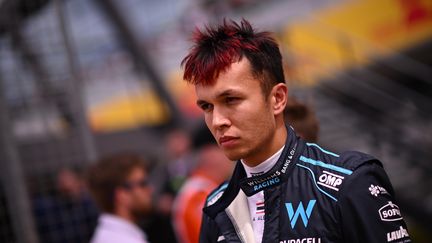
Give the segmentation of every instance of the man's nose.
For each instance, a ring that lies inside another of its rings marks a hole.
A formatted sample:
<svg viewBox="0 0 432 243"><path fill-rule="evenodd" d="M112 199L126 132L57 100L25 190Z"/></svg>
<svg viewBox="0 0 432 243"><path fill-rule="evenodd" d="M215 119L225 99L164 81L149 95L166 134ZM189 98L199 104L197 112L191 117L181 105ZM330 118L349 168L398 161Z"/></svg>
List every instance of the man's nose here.
<svg viewBox="0 0 432 243"><path fill-rule="evenodd" d="M228 117L221 109L215 108L214 108L213 112L212 123L213 125L216 129L231 125L230 124L230 121Z"/></svg>

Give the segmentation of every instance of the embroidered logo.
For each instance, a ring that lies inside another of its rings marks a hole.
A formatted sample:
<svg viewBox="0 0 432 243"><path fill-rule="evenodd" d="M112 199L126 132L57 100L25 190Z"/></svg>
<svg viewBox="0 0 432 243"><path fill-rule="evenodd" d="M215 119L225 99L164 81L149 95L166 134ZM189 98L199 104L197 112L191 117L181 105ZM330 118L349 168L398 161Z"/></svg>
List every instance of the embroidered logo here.
<svg viewBox="0 0 432 243"><path fill-rule="evenodd" d="M388 193L385 188L371 184L371 187L370 185L369 190L371 194L372 195L376 197L380 194L388 194Z"/></svg>
<svg viewBox="0 0 432 243"><path fill-rule="evenodd" d="M387 204L380 208L378 212L382 221L393 221L402 220L402 216L399 208L397 205L390 201Z"/></svg>
<svg viewBox="0 0 432 243"><path fill-rule="evenodd" d="M323 174L320 175L319 178L318 184L336 191L339 191L339 187L342 183L344 179L344 177L327 171L323 171Z"/></svg>
<svg viewBox="0 0 432 243"><path fill-rule="evenodd" d="M316 200L310 200L307 206L306 210L305 210L302 202L300 202L296 210L294 212L293 204L291 203L285 203L292 229L294 229L294 227L299 217L301 217L304 226L307 227L309 219L316 202Z"/></svg>

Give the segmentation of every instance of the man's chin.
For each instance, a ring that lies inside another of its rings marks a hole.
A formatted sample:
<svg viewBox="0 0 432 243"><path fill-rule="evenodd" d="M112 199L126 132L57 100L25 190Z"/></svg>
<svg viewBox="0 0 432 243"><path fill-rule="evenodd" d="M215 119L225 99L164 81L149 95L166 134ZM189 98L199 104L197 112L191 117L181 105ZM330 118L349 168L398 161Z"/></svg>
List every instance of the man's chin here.
<svg viewBox="0 0 432 243"><path fill-rule="evenodd" d="M234 153L231 152L231 153L227 151L224 151L225 156L230 160L233 161L237 161L241 159L243 157L240 154Z"/></svg>
<svg viewBox="0 0 432 243"><path fill-rule="evenodd" d="M153 210L149 207L150 208L142 208L135 210L134 210L133 214L136 218L140 218L148 216L151 212Z"/></svg>

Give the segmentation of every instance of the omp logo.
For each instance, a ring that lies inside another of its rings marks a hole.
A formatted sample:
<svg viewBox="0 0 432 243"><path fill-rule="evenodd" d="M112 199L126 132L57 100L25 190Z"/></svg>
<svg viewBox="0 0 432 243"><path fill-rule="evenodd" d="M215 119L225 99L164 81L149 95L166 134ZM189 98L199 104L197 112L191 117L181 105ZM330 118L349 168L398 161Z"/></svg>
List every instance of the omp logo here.
<svg viewBox="0 0 432 243"><path fill-rule="evenodd" d="M407 237L409 237L409 235L406 229L401 226L400 227L398 230L391 232L387 233L387 242L391 242L392 241L401 239Z"/></svg>
<svg viewBox="0 0 432 243"><path fill-rule="evenodd" d="M334 174L327 171L323 171L323 174L319 176L318 180L320 180L317 183L323 186L331 189L337 191L339 190L338 186L339 186L342 184L344 177L339 175Z"/></svg>
<svg viewBox="0 0 432 243"><path fill-rule="evenodd" d="M402 217L399 207L390 201L385 205L379 209L379 214L382 221L394 221L401 220L402 218Z"/></svg>
<svg viewBox="0 0 432 243"><path fill-rule="evenodd" d="M308 219L309 219L313 209L316 202L316 200L310 200L307 206L306 210L305 210L302 202L300 202L296 210L294 212L293 204L291 203L285 203L292 229L294 229L294 227L299 217L301 217L302 220L305 227L307 227L308 223Z"/></svg>

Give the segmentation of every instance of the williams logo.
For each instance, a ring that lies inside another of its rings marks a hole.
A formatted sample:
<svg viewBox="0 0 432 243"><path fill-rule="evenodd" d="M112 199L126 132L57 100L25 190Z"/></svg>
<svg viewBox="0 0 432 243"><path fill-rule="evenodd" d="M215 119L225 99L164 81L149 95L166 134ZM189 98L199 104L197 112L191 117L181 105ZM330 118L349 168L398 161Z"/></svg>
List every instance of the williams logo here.
<svg viewBox="0 0 432 243"><path fill-rule="evenodd" d="M293 204L291 203L285 203L292 229L294 229L294 227L299 217L301 217L302 220L305 227L307 227L309 219L313 209L316 202L316 200L310 200L307 206L306 210L305 210L302 202L300 202L296 210L294 212Z"/></svg>
<svg viewBox="0 0 432 243"><path fill-rule="evenodd" d="M338 187L342 184L344 177L339 175L334 174L327 171L323 171L323 174L319 176L319 180L317 183L325 187L329 188L333 190L338 191L339 189Z"/></svg>
<svg viewBox="0 0 432 243"><path fill-rule="evenodd" d="M276 178L269 179L265 181L260 183L260 184L254 186L253 189L254 191L258 191L262 189L279 183L280 181L279 177L274 177Z"/></svg>
<svg viewBox="0 0 432 243"><path fill-rule="evenodd" d="M379 214L382 221L394 221L401 220L402 218L402 217L399 207L390 201L385 205L379 209Z"/></svg>

